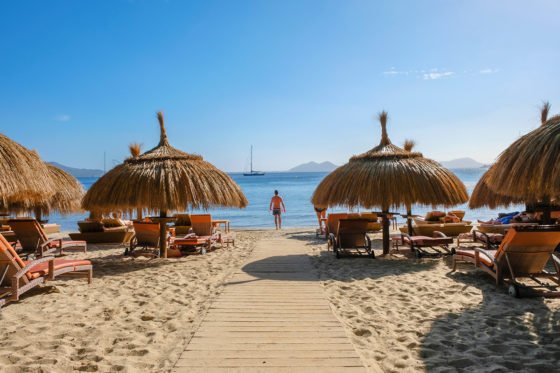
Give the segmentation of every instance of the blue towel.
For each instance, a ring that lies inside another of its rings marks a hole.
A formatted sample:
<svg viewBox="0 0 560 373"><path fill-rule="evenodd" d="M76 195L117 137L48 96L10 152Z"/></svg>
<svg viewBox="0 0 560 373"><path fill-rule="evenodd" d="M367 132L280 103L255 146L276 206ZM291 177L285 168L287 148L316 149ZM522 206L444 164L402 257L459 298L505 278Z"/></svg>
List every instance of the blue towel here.
<svg viewBox="0 0 560 373"><path fill-rule="evenodd" d="M509 224L513 218L514 217L520 213L518 212L514 212L512 213L511 213L498 219L497 220L501 222L503 224Z"/></svg>

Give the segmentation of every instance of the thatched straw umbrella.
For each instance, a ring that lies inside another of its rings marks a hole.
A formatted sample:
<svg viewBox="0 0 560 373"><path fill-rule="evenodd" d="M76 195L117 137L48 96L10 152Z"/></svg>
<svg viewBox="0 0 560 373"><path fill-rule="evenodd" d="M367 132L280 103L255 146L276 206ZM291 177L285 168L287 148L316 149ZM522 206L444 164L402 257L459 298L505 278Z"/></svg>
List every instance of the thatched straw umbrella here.
<svg viewBox="0 0 560 373"><path fill-rule="evenodd" d="M50 175L48 167L42 162L37 153L29 150L0 133L0 206L6 208L11 204L19 204L24 208L28 209L37 204L48 203L50 199L55 193L54 187L50 181Z"/></svg>
<svg viewBox="0 0 560 373"><path fill-rule="evenodd" d="M389 208L403 206L409 207L415 204L453 206L467 201L468 197L464 184L450 171L446 169L436 162L423 157L421 153L404 150L392 144L388 136L386 128L387 120L387 113L382 111L379 115L382 131L381 141L378 146L363 154L354 156L350 159L348 163L338 168L323 179L313 194L312 201L313 205L322 207L343 206L354 207L361 206L365 208L381 207L383 222L383 251L385 255L389 252L389 222L387 218Z"/></svg>
<svg viewBox="0 0 560 373"><path fill-rule="evenodd" d="M546 206L550 205L551 200L560 198L560 138L560 114L548 119L550 104L546 102L541 110L541 126L518 139L509 146L499 157L495 165L494 171L488 176L487 185L492 191L528 202L540 202ZM544 216L545 224L550 221L550 208L545 208Z"/></svg>
<svg viewBox="0 0 560 373"><path fill-rule="evenodd" d="M159 112L157 116L160 124L160 142L156 147L140 155L138 151L123 163L110 170L91 186L82 202L82 207L87 210L126 210L131 211L141 209L158 213L161 223L161 251L165 258L167 254L165 223L169 219L166 214L171 211L218 206L244 208L248 202L240 188L231 178L198 155L189 154L172 147L169 143L164 125L163 113Z"/></svg>
<svg viewBox="0 0 560 373"><path fill-rule="evenodd" d="M37 217L37 213L48 215L52 210L62 214L66 214L81 211L81 200L85 193L83 186L75 177L63 170L53 165L48 164L48 167L51 175L51 179L55 187L56 192L52 197L48 206L38 206L39 209L36 208L36 216L38 220L41 217Z"/></svg>
<svg viewBox="0 0 560 373"><path fill-rule="evenodd" d="M81 183L73 176L61 169L53 165L47 164L47 168L49 173L49 179L50 185L57 191L47 199L36 201L29 201L24 199L16 200L12 200L5 208L12 212L33 212L37 220L41 220L43 215L49 215L49 213L54 211L62 214L66 214L79 211L81 210L81 200L85 192Z"/></svg>
<svg viewBox="0 0 560 373"><path fill-rule="evenodd" d="M496 193L487 186L487 181L491 173L495 170L495 165L492 165L482 176L476 185L471 194L469 201L469 208L474 209L485 207L492 209L502 206L503 207L507 207L513 204L524 203L524 200Z"/></svg>

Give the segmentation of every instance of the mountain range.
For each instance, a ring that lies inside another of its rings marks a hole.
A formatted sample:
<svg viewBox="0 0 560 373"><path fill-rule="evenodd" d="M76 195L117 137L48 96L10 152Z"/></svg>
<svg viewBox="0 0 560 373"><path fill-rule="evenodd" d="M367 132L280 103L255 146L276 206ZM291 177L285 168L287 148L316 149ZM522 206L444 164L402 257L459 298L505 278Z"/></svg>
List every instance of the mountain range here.
<svg viewBox="0 0 560 373"><path fill-rule="evenodd" d="M103 170L97 169L93 169L77 168L66 166L56 162L47 162L50 164L63 170L67 172L75 177L99 177L103 175Z"/></svg>
<svg viewBox="0 0 560 373"><path fill-rule="evenodd" d="M332 163L327 161L319 163L312 161L311 162L305 163L292 168L287 171L292 172L330 172L339 167Z"/></svg>
<svg viewBox="0 0 560 373"><path fill-rule="evenodd" d="M468 157L463 157L465 158L460 158L447 161L441 161L440 164L445 167L450 169L455 168L479 168L486 167L486 165Z"/></svg>

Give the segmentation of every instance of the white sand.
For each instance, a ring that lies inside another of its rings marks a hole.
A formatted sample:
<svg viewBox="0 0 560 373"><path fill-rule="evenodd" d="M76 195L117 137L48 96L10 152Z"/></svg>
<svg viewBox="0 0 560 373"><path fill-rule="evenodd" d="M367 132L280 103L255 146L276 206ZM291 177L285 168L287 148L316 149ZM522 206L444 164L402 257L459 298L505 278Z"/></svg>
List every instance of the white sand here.
<svg viewBox="0 0 560 373"><path fill-rule="evenodd" d="M435 259L416 260L399 257L384 259L354 258L336 260L331 252L326 252L325 241L315 239L310 231L292 230L283 233L307 246L333 308L347 330L358 352L371 371L403 372L414 371L557 371L560 358L560 300L530 299L513 299L502 288L497 291L490 276L463 265L458 273L450 274L449 260ZM91 257L95 267L94 283L89 286L82 280L56 281L17 304L10 305L0 310L0 371L119 371L138 372L167 371L173 366L212 300L221 291L223 280L241 266L259 237L277 235L273 232L240 231L237 247L177 260L134 260L121 258L122 249L94 248L87 254L74 254L70 257Z"/></svg>
<svg viewBox="0 0 560 373"><path fill-rule="evenodd" d="M410 259L393 257L389 259L349 258L337 260L331 252L326 252L324 241L308 239L314 264L319 270L326 292L339 317L351 332L353 342L367 365L387 372L444 371L459 371L486 372L515 370L551 372L559 370L560 352L560 299L525 298L515 299L506 294L505 286L496 290L492 277L480 271L473 271L472 266L462 265L457 272L451 274L450 259ZM380 239L376 243L376 252L381 254Z"/></svg>
<svg viewBox="0 0 560 373"><path fill-rule="evenodd" d="M89 286L84 279L73 279L50 282L48 286L25 297L21 302L8 305L0 310L0 371L45 371L49 372L90 371L124 371L131 372L164 371L172 367L184 348L185 340L190 337L211 301L220 291L223 280L244 262L261 233L245 231L238 233L236 247L220 249L206 254L171 260L158 259L154 260L122 258L123 249L90 245L89 253L73 254L68 258L90 258L94 265L94 282Z"/></svg>

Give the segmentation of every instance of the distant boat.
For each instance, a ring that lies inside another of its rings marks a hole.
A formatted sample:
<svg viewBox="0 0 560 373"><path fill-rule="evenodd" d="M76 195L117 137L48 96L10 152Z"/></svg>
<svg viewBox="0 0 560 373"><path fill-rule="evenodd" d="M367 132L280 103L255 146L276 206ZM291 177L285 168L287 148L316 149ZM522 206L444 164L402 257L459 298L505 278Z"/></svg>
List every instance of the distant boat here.
<svg viewBox="0 0 560 373"><path fill-rule="evenodd" d="M265 174L264 172L258 171L253 170L253 147L251 144L250 157L250 172L242 174L245 176L264 176Z"/></svg>

